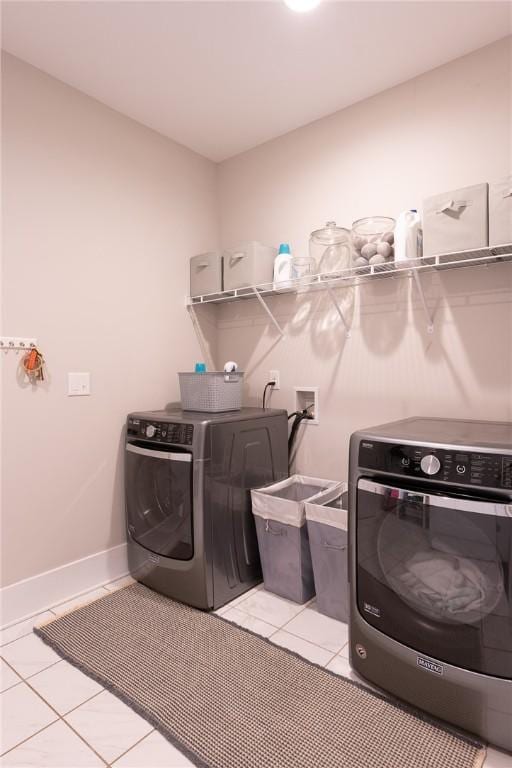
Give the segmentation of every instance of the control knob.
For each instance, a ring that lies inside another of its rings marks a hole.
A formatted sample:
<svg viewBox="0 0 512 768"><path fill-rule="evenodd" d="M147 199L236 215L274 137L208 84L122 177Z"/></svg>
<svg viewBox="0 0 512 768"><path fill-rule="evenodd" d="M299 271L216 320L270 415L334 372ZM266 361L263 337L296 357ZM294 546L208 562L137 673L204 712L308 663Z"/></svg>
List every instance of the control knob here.
<svg viewBox="0 0 512 768"><path fill-rule="evenodd" d="M422 470L425 474L430 475L434 475L438 473L441 467L441 464L439 460L434 454L429 454L422 457L420 464Z"/></svg>
<svg viewBox="0 0 512 768"><path fill-rule="evenodd" d="M155 426L150 424L146 428L146 435L148 438L152 438L156 434L156 430Z"/></svg>

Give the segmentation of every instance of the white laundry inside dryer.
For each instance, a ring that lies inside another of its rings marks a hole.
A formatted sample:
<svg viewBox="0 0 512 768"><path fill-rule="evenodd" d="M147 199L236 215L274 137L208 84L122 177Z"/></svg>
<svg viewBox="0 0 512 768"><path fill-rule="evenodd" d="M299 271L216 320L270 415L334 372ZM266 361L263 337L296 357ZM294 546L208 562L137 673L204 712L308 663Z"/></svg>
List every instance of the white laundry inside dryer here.
<svg viewBox="0 0 512 768"><path fill-rule="evenodd" d="M421 526L407 518L388 513L383 521L378 536L378 551L379 563L390 585L402 599L426 615L437 620L471 623L476 622L494 609L503 592L504 578L502 568L494 547L484 531L474 525L454 509L449 525L451 530L447 530L445 521L432 510L428 522L424 520ZM458 530L458 538L453 534Z"/></svg>

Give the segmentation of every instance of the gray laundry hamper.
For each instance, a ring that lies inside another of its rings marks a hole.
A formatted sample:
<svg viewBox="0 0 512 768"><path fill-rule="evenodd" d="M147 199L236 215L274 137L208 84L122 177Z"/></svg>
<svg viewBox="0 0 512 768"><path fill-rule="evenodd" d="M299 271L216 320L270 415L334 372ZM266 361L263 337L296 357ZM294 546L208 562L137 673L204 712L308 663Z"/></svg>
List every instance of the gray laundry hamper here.
<svg viewBox="0 0 512 768"><path fill-rule="evenodd" d="M265 588L276 594L302 604L314 596L315 590L304 504L306 500L311 499L337 485L336 482L298 475L294 475L289 478L266 487L251 491L252 503Z"/></svg>
<svg viewBox="0 0 512 768"><path fill-rule="evenodd" d="M319 612L338 620L347 622L349 617L348 558L348 491L347 483L340 483L336 489L330 489L305 504L305 509L315 583L317 608Z"/></svg>

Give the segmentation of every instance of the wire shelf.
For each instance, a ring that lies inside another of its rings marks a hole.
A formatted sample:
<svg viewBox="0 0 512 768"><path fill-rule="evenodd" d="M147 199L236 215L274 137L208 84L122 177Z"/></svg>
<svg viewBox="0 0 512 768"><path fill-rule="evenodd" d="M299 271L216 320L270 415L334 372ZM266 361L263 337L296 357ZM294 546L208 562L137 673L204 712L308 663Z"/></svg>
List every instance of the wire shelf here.
<svg viewBox="0 0 512 768"><path fill-rule="evenodd" d="M279 296L289 293L324 290L341 287L360 285L380 279L387 278L397 279L442 270L467 267L486 266L497 263L512 261L512 243L497 246L465 251L441 254L428 258L421 258L402 263L392 261L384 264L353 267L331 273L323 273L295 279L287 280L287 287L283 288L271 282L217 293L188 297L187 304L194 306L209 303L217 304L260 297Z"/></svg>

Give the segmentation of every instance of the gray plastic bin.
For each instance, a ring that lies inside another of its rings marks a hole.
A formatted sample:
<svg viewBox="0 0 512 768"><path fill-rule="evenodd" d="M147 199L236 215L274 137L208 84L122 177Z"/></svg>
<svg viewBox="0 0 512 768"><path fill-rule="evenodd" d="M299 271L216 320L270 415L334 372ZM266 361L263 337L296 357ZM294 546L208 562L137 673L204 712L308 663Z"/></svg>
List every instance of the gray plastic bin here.
<svg viewBox="0 0 512 768"><path fill-rule="evenodd" d="M298 475L294 475L289 478L269 486L251 491L252 503L265 588L281 596L302 604L314 596L315 590L304 504L306 500L311 499L338 485L336 482Z"/></svg>
<svg viewBox="0 0 512 768"><path fill-rule="evenodd" d="M340 488L327 491L314 500L305 504L305 508L316 591L316 601L319 612L338 620L347 622L349 617L348 562L348 498L347 483L342 483Z"/></svg>
<svg viewBox="0 0 512 768"><path fill-rule="evenodd" d="M243 372L228 373L224 372L204 372L200 373L190 372L178 372L182 409L203 412L220 412L241 410L242 402Z"/></svg>

